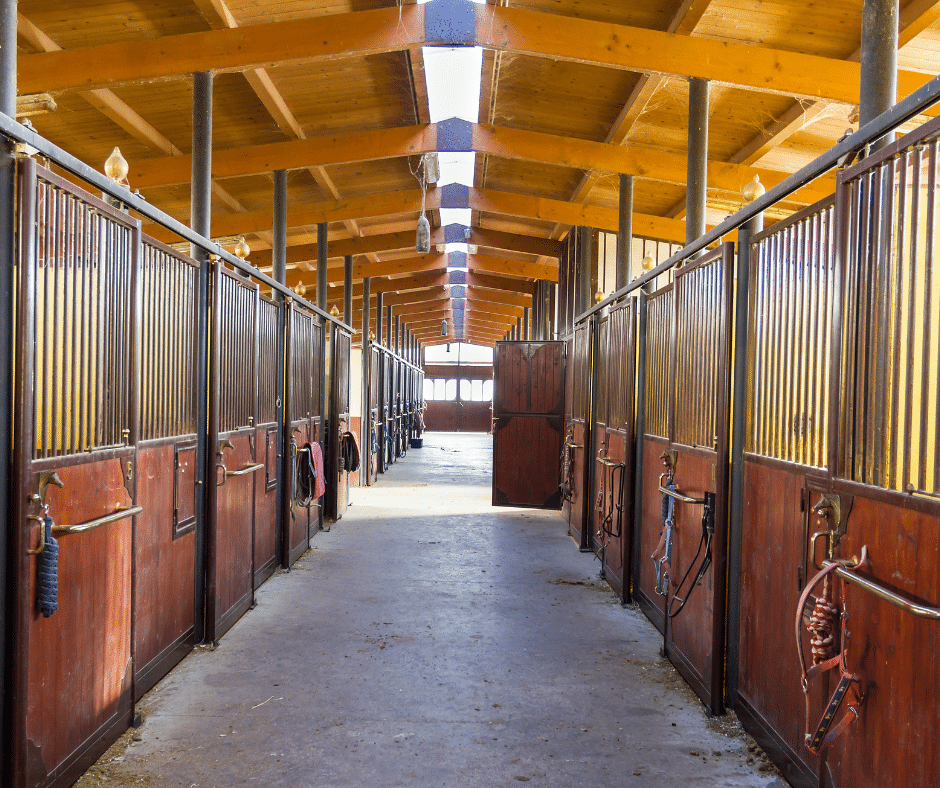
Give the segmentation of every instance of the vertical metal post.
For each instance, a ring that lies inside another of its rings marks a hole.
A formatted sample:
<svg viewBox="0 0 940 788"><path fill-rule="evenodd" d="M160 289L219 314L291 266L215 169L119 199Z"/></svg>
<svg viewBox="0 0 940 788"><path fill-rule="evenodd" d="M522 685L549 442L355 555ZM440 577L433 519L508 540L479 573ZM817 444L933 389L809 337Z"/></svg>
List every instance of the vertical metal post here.
<svg viewBox="0 0 940 788"><path fill-rule="evenodd" d="M616 289L619 290L628 284L632 267L633 230L632 225L634 186L634 175L620 174L619 203L619 222L617 242Z"/></svg>
<svg viewBox="0 0 940 788"><path fill-rule="evenodd" d="M861 127L894 105L897 99L897 65L899 0L863 0L862 18L859 123ZM873 151L893 142L894 136L892 132L871 146Z"/></svg>
<svg viewBox="0 0 940 788"><path fill-rule="evenodd" d="M387 339L386 344L389 349L393 351L395 347L393 335L393 312L392 307L390 304L386 309L386 329Z"/></svg>
<svg viewBox="0 0 940 788"><path fill-rule="evenodd" d="M0 265L0 413L0 443L6 452L13 444L13 418L26 419L26 414L14 414L13 399L13 376L15 340L14 315L15 298L14 294L16 199L16 175L15 160L8 142L0 151ZM3 0L0 4L0 112L15 120L16 114L17 74L17 0ZM0 652L0 740L4 757L0 758L0 784L11 784L12 738L7 723L11 720L13 660L7 661L8 652L5 646ZM8 548L9 534L5 533L0 542L0 635L4 644L13 644L11 614L14 605L10 603L25 591L15 586L19 574L14 570L16 558ZM0 464L0 511L12 513L19 491L15 489L11 465L8 455ZM21 527L19 522L7 526Z"/></svg>
<svg viewBox="0 0 940 788"><path fill-rule="evenodd" d="M394 323L395 337L395 349L398 354L402 355L403 342L402 341L401 316L396 314Z"/></svg>
<svg viewBox="0 0 940 788"><path fill-rule="evenodd" d="M360 465L360 486L366 486L369 481L369 464L368 456L371 445L372 413L371 390L371 344L369 339L371 318L371 279L367 277L363 279L361 336L362 358L362 398L360 432L360 452L363 459Z"/></svg>
<svg viewBox="0 0 940 788"><path fill-rule="evenodd" d="M709 83L704 78L689 78L688 115L688 148L687 171L686 216L686 244L690 243L704 234L706 227L707 164L708 142Z"/></svg>
<svg viewBox="0 0 940 788"><path fill-rule="evenodd" d="M523 337L523 327L522 318L516 318L516 338L521 341Z"/></svg>
<svg viewBox="0 0 940 788"><path fill-rule="evenodd" d="M317 225L317 271L316 304L321 310L326 310L327 304L327 297L328 279L327 275L328 255L328 223L322 222Z"/></svg>
<svg viewBox="0 0 940 788"><path fill-rule="evenodd" d="M550 281L547 290L548 308L546 311L546 329L547 327L546 339L550 340L557 338L559 321L558 290L559 292L558 284Z"/></svg>
<svg viewBox="0 0 940 788"><path fill-rule="evenodd" d="M642 502L643 488L643 465L645 426L646 388L647 377L646 373L648 309L647 297L649 293L649 285L644 285L638 293L637 304L638 319L636 340L637 350L636 382L635 386L636 396L634 445L633 449L634 457L633 524L632 577L640 578L641 543L643 512Z"/></svg>
<svg viewBox="0 0 940 788"><path fill-rule="evenodd" d="M276 440L279 470L275 495L276 527L276 542L275 555L283 556L284 548L289 541L290 495L285 483L290 476L290 460L287 442L288 431L286 402L287 398L286 375L287 353L287 312L288 306L283 294L275 292L274 297L278 306L277 319L276 424ZM272 277L280 283L286 283L287 227L287 170L276 170L274 174L273 194Z"/></svg>
<svg viewBox="0 0 940 788"><path fill-rule="evenodd" d="M348 325L352 325L352 298L353 284L352 267L353 259L352 255L346 255L344 259L344 322Z"/></svg>
<svg viewBox="0 0 940 788"><path fill-rule="evenodd" d="M209 380L209 317L211 298L211 274L208 253L204 250L195 248L192 255L199 263L199 291L197 321L196 376L196 417L197 425L195 510L196 514L195 535L196 564L195 569L195 639L197 643L203 641L206 635L206 575L209 569L208 562L214 558L214 530L208 526L214 517L215 497L209 490L209 480L215 477L209 471L209 466L216 467L209 435L208 387L217 383ZM190 225L194 231L206 237L211 236L211 169L213 78L210 72L200 72L193 75L193 97L191 187L191 210Z"/></svg>
<svg viewBox="0 0 940 788"><path fill-rule="evenodd" d="M740 587L742 564L742 545L744 510L744 450L746 423L748 312L749 280L749 253L751 238L763 229L763 216L759 215L740 227L738 232L734 306L734 354L732 362L733 387L731 407L731 451L728 554L728 601L726 687L727 705L734 708L738 696L740 615Z"/></svg>
<svg viewBox="0 0 940 788"><path fill-rule="evenodd" d="M588 227L578 227L578 277L579 285L578 289L576 314L580 314L591 307L593 292L591 287L593 263L592 246L592 233Z"/></svg>
<svg viewBox="0 0 940 788"><path fill-rule="evenodd" d="M379 345L383 343L383 292L379 291L376 295L376 341Z"/></svg>
<svg viewBox="0 0 940 788"><path fill-rule="evenodd" d="M524 314L522 319L523 333L522 338L525 342L529 340L530 327L529 329L530 315L530 307L524 307Z"/></svg>

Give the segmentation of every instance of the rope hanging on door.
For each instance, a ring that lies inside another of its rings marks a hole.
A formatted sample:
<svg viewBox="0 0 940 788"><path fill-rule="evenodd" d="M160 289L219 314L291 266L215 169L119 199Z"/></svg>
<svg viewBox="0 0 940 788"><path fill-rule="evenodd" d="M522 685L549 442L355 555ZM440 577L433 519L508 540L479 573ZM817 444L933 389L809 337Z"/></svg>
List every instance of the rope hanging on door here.
<svg viewBox="0 0 940 788"><path fill-rule="evenodd" d="M59 547L52 533L53 519L46 513L42 519L44 532L44 547L37 557L37 600L39 609L44 617L49 617L58 609L58 585L57 568Z"/></svg>

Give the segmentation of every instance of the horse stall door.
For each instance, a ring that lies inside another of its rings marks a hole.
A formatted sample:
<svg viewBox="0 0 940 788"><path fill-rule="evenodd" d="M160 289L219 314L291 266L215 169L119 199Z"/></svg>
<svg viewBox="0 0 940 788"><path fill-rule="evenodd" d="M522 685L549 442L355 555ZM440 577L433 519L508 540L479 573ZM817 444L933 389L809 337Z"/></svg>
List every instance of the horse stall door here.
<svg viewBox="0 0 940 788"><path fill-rule="evenodd" d="M596 390L596 402L592 427L595 443L593 458L591 501L589 516L589 545L594 554L603 562L602 554L605 542L605 503L609 490L607 467L607 432L610 370L611 352L609 345L609 315L602 315L597 319L595 327L597 342L595 350Z"/></svg>
<svg viewBox="0 0 940 788"><path fill-rule="evenodd" d="M370 487L376 482L379 469L380 457L380 443L381 425L379 420L380 408L381 363L382 355L370 341L370 356L371 371L369 381L369 412L370 423L368 435L368 446L361 447L362 461L367 463L367 483Z"/></svg>
<svg viewBox="0 0 940 788"><path fill-rule="evenodd" d="M591 502L588 484L590 477L587 458L591 439L590 413L592 392L591 388L592 366L592 336L590 323L585 323L575 328L573 350L572 417L565 443L568 454L570 486L569 534L581 549L588 549L590 544L588 531Z"/></svg>
<svg viewBox="0 0 940 788"><path fill-rule="evenodd" d="M140 319L140 439L138 445L137 502L144 508L136 520L134 554L134 626L135 702L191 650L195 641L195 608L196 390L195 370L199 272L195 261L145 236L142 244L139 285Z"/></svg>
<svg viewBox="0 0 940 788"><path fill-rule="evenodd" d="M560 479L558 458L561 452L564 421L564 342L496 342L494 361L494 420L493 505L556 509L561 507Z"/></svg>
<svg viewBox="0 0 940 788"><path fill-rule="evenodd" d="M608 320L608 353L605 364L599 369L606 369L604 385L599 397L606 402L605 440L602 447L599 440L597 477L603 481L603 494L597 526L600 535L602 566L605 579L623 601L630 600L630 568L632 564L631 541L633 473L633 421L635 366L635 300L630 299L611 310Z"/></svg>
<svg viewBox="0 0 940 788"><path fill-rule="evenodd" d="M647 296L640 296L647 299L646 365L645 373L646 383L643 398L645 410L645 431L640 437L642 441L642 490L640 504L643 517L633 540L639 557L636 563L638 571L634 581L634 597L643 613L661 632L665 631L665 586L663 582L663 567L652 557L666 545L659 545L664 532L662 495L659 491L660 477L665 468L663 462L667 455L671 430L673 387L672 349L674 320L673 285L669 284Z"/></svg>
<svg viewBox="0 0 940 788"><path fill-rule="evenodd" d="M16 355L16 475L18 487L14 517L15 646L12 715L13 786L27 788L71 785L130 724L133 705L132 623L134 522L137 481L136 443L138 436L136 310L140 233L139 223L27 159L19 161L19 286Z"/></svg>
<svg viewBox="0 0 940 788"><path fill-rule="evenodd" d="M675 323L673 440L669 448L666 484L673 482L661 504L672 507L671 559L669 563L665 653L713 715L724 713L724 631L725 613L728 445L728 397L730 362L731 281L734 256L732 244L724 244L713 252L680 268L675 275Z"/></svg>
<svg viewBox="0 0 940 788"><path fill-rule="evenodd" d="M278 345L279 327L282 311L279 305L266 298L258 298L257 370L257 408L255 420L255 459L265 467L254 475L255 483L255 523L253 549L254 585L256 589L274 573L277 562L277 548L279 513L277 509L277 491L280 468L278 445L277 415L279 350Z"/></svg>
<svg viewBox="0 0 940 788"><path fill-rule="evenodd" d="M332 523L339 520L345 512L348 501L348 481L349 473L343 464L341 452L341 440L343 433L349 430L349 391L351 340L351 335L334 324L332 328L331 344L330 407L328 424L330 433L325 447L328 453L326 465L327 480L324 507L324 518Z"/></svg>
<svg viewBox="0 0 940 788"><path fill-rule="evenodd" d="M287 430L284 454L286 471L285 494L289 499L289 509L282 546L282 566L289 567L309 548L310 522L317 517L311 515L311 510L315 511L316 504L309 491L301 491L298 481L298 463L309 461L311 448L316 441L314 433L314 417L319 408L318 386L319 375L316 363L316 334L319 328L314 315L292 304L288 312L288 346L286 398Z"/></svg>
<svg viewBox="0 0 940 788"><path fill-rule="evenodd" d="M258 286L217 263L214 270L213 337L210 353L209 450L213 471L209 484L209 521L207 531L208 560L207 587L207 639L216 641L252 606L254 586L254 541L255 475L264 470L266 464L255 460L259 456L254 421L256 410L256 334Z"/></svg>
<svg viewBox="0 0 940 788"><path fill-rule="evenodd" d="M736 711L746 728L773 757L791 784L802 787L819 784L820 759L804 746L804 698L793 633L794 613L803 587L815 571L809 560L809 533L819 530L810 509L828 487L826 449L833 303L832 234L834 227L833 197L799 212L754 237L749 253L747 393L743 504L740 632Z"/></svg>

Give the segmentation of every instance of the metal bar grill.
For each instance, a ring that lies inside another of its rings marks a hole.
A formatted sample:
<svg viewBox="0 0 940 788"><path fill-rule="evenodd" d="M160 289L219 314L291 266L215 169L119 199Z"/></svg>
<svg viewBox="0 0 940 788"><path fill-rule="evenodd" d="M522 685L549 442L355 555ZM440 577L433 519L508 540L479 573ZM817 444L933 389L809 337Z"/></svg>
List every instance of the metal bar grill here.
<svg viewBox="0 0 940 788"><path fill-rule="evenodd" d="M940 436L940 354L940 280L933 268L937 241L938 123L933 121L884 150L841 174L838 187L845 198L844 236L841 240L845 288L841 367L841 396L844 404L838 477L886 489L933 496L940 494L937 441Z"/></svg>
<svg viewBox="0 0 940 788"><path fill-rule="evenodd" d="M279 305L266 298L260 298L258 312L259 373L258 378L258 425L269 425L277 421L277 402L278 396L277 385L278 341L278 317L280 310Z"/></svg>
<svg viewBox="0 0 940 788"><path fill-rule="evenodd" d="M145 440L194 434L196 430L194 361L195 355L196 290L198 270L194 261L155 241L146 238L142 245L140 270L141 392L140 399L141 439Z"/></svg>
<svg viewBox="0 0 940 788"><path fill-rule="evenodd" d="M725 362L722 357L722 329L724 297L727 285L725 281L723 249L720 249L676 272L675 283L676 315L675 390L675 442L689 446L713 449L717 446L718 403L719 385Z"/></svg>
<svg viewBox="0 0 940 788"><path fill-rule="evenodd" d="M313 398L313 333L314 321L313 316L294 307L291 316L291 326L290 361L291 408L290 421L296 421L310 418L314 413Z"/></svg>
<svg viewBox="0 0 940 788"><path fill-rule="evenodd" d="M136 222L47 171L37 167L36 275L35 312L37 329L34 398L35 437L34 458L55 457L116 447L129 443L133 423L134 329L133 319Z"/></svg>
<svg viewBox="0 0 940 788"><path fill-rule="evenodd" d="M748 376L748 417L746 450L752 453L814 467L826 467L827 399L830 359L830 329L834 198L830 198L805 209L754 238L750 248L750 264Z"/></svg>
<svg viewBox="0 0 940 788"><path fill-rule="evenodd" d="M671 349L675 314L673 285L670 284L649 296L647 311L646 357L645 428L646 434L653 435L664 438L670 438L671 386Z"/></svg>
<svg viewBox="0 0 940 788"><path fill-rule="evenodd" d="M257 286L227 270L223 270L219 279L220 332L218 337L220 386L219 431L224 432L252 426L255 414L255 335Z"/></svg>

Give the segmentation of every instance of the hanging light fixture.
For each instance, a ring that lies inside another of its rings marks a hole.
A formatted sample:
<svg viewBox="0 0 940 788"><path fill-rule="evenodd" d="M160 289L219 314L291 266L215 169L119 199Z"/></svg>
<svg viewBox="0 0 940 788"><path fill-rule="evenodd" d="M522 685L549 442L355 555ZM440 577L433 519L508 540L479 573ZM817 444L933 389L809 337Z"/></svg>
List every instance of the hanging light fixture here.
<svg viewBox="0 0 940 788"><path fill-rule="evenodd" d="M742 194L746 202L751 202L755 200L766 192L766 189L760 181L759 175L755 175L752 181L745 185Z"/></svg>
<svg viewBox="0 0 940 788"><path fill-rule="evenodd" d="M115 183L127 185L127 176L129 171L129 167L128 163L121 153L119 147L115 147L107 159L104 165L104 170L107 177Z"/></svg>
<svg viewBox="0 0 940 788"><path fill-rule="evenodd" d="M440 335L443 336L447 336L447 323L446 319L441 321L441 330Z"/></svg>
<svg viewBox="0 0 940 788"><path fill-rule="evenodd" d="M306 295L306 286L301 282L294 286L293 290L298 296L303 297Z"/></svg>
<svg viewBox="0 0 940 788"><path fill-rule="evenodd" d="M642 261L642 268L644 271L648 271L652 270L655 266L655 260L651 254L647 254Z"/></svg>
<svg viewBox="0 0 940 788"><path fill-rule="evenodd" d="M234 254L242 260L246 260L251 251L250 247L245 240L244 236L240 236L234 248Z"/></svg>
<svg viewBox="0 0 940 788"><path fill-rule="evenodd" d="M339 316L339 311L336 305L334 304L331 309L330 313L334 318Z"/></svg>
<svg viewBox="0 0 940 788"><path fill-rule="evenodd" d="M421 211L417 224L416 233L416 251L421 254L430 252L430 224L426 216L426 195L428 179L428 161L426 157L422 157L422 173L420 181L422 190Z"/></svg>

